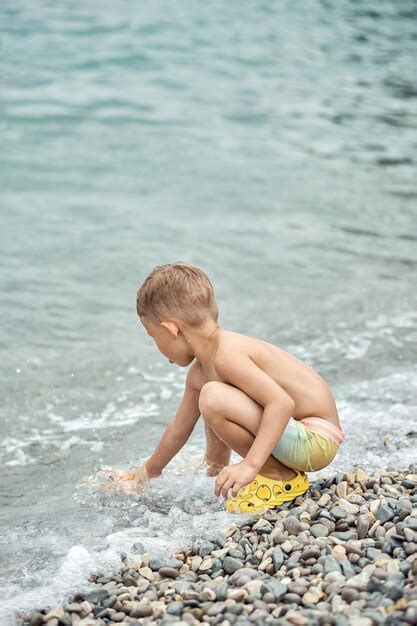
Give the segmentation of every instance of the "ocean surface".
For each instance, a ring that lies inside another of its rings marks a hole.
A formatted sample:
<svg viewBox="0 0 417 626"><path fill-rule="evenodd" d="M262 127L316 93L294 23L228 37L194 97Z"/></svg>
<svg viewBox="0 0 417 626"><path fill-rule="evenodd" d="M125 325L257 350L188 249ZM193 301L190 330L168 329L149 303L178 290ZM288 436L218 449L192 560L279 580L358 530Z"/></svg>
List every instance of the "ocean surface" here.
<svg viewBox="0 0 417 626"><path fill-rule="evenodd" d="M155 265L182 259L206 270L214 285L222 327L272 342L314 367L332 388L347 438L333 464L309 478L334 472L407 466L416 459L417 423L417 271L417 72L416 5L414 1L200 2L177 2L2 0L0 7L0 229L1 252L0 345L1 413L0 624L13 623L12 612L57 603L86 585L90 572L116 570L121 554L145 551L163 556L235 520L213 494L214 479L204 476L204 431L200 421L183 451L141 496L103 492L106 469L136 466L149 456L181 399L186 370L170 364L157 350L135 316L136 289Z"/></svg>

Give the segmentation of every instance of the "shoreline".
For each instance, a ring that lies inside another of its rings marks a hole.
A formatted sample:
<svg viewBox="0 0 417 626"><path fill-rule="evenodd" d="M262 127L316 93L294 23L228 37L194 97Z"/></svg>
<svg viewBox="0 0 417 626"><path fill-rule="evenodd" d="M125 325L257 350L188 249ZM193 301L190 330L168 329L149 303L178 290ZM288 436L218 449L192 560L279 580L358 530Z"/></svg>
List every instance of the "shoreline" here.
<svg viewBox="0 0 417 626"><path fill-rule="evenodd" d="M194 626L200 623L249 626L253 624L300 625L372 626L376 624L417 624L417 465L399 470L377 470L370 476L359 468L351 473L340 473L314 480L306 493L262 515L241 517L224 529L214 530L210 540L188 546L165 560L150 557L146 554L125 557L123 566L112 575L93 574L89 591L75 594L68 603L18 616L18 624L24 626L92 626L110 624L145 626L172 624L179 626Z"/></svg>

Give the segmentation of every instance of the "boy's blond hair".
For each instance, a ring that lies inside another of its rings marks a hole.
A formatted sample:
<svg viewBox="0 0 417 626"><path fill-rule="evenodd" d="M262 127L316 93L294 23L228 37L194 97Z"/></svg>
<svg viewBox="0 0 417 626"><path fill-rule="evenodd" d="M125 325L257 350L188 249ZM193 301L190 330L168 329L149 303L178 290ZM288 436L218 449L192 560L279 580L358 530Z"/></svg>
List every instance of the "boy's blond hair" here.
<svg viewBox="0 0 417 626"><path fill-rule="evenodd" d="M183 262L179 261L172 263L156 266L141 285L137 293L136 306L138 317L147 317L153 324L158 324L165 317L176 317L194 327L199 326L210 318L217 322L218 316L218 309L216 303L212 284L205 272L198 268Z"/></svg>

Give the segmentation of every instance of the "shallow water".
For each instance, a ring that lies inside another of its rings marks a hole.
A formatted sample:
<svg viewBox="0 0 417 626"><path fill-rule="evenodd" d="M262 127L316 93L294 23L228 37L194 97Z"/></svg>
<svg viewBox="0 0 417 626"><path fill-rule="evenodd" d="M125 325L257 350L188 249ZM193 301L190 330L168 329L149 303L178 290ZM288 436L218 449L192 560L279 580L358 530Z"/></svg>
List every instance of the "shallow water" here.
<svg viewBox="0 0 417 626"><path fill-rule="evenodd" d="M135 289L155 265L182 259L205 268L214 283L222 326L276 343L316 369L332 388L347 437L332 465L309 478L335 471L406 465L416 459L416 279L417 260L416 178L417 116L415 9L414 2L308 3L308 11L293 3L153 3L139 9L131 3L5 2L1 4L0 105L0 195L2 260L0 314L0 370L2 381L0 439L2 516L0 522L2 624L11 610L56 602L86 583L90 570L117 568L122 553L142 549L164 555L227 524L230 518L213 494L214 479L203 475L203 427L199 423L186 447L144 497L103 494L87 481L104 467L128 467L147 458L179 403L186 371L171 365L156 350L135 316Z"/></svg>

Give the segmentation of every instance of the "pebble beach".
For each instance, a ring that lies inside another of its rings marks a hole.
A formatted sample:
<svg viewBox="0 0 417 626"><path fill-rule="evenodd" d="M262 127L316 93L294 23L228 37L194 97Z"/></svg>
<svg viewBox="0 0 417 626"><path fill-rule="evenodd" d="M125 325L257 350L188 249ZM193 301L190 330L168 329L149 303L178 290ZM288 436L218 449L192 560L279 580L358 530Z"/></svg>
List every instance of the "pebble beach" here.
<svg viewBox="0 0 417 626"><path fill-rule="evenodd" d="M400 470L378 470L369 476L361 467L352 473L339 473L311 482L309 491L278 508L256 516L239 516L224 529L214 529L210 540L187 546L163 561L145 553L123 558L123 567L111 576L97 572L92 576L88 589L69 598L68 602L18 617L21 626L87 626L111 624L145 626L162 625L191 626L203 623L225 626L236 624L304 625L369 626L376 624L407 625L417 623L417 466L411 465Z"/></svg>

